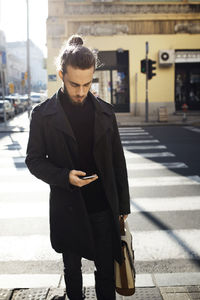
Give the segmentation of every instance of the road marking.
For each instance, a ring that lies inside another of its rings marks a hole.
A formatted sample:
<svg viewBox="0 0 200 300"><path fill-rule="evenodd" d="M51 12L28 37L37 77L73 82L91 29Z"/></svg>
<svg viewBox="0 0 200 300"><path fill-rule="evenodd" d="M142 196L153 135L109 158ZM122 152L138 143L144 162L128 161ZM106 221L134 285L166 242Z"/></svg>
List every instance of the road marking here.
<svg viewBox="0 0 200 300"><path fill-rule="evenodd" d="M183 259L194 258L192 252L197 254L200 258L200 229L195 229L189 230L169 230L145 231L141 232L137 231L132 231L135 256L137 261L152 261L172 259Z"/></svg>
<svg viewBox="0 0 200 300"><path fill-rule="evenodd" d="M152 153L139 153L141 154L136 153L132 153L129 151L127 151L124 149L125 158L127 159L144 157L148 158L165 157L175 157L175 154L174 154L170 152L166 152Z"/></svg>
<svg viewBox="0 0 200 300"><path fill-rule="evenodd" d="M144 135L149 135L149 133L147 132L122 132L121 131L120 136L131 136L134 135L132 136L137 135L143 136Z"/></svg>
<svg viewBox="0 0 200 300"><path fill-rule="evenodd" d="M25 157L23 156L24 157L20 156L16 156L14 157L13 158L12 153L10 153L10 156L7 156L3 158L1 155L0 162L0 167L14 167L17 165L15 164L20 164L24 163L25 165Z"/></svg>
<svg viewBox="0 0 200 300"><path fill-rule="evenodd" d="M194 132L200 133L200 128L196 128L191 126L185 126L184 128Z"/></svg>
<svg viewBox="0 0 200 300"><path fill-rule="evenodd" d="M2 177L9 176L27 176L31 175L32 178L33 178L33 174L32 176L30 173L27 167L23 168L16 168L12 165L11 164L9 168L2 168L1 166L0 171L0 176L4 176Z"/></svg>
<svg viewBox="0 0 200 300"><path fill-rule="evenodd" d="M33 176L32 182L25 182L27 183L19 182L12 182L12 185L11 182L5 182L1 183L0 188L0 194L5 193L9 194L14 193L21 193L21 194L25 193L29 193L34 191L34 193L45 192L49 192L49 185L37 179L35 179L35 181Z"/></svg>
<svg viewBox="0 0 200 300"><path fill-rule="evenodd" d="M193 176L175 176L155 177L151 177L133 178L129 178L129 186L132 187L145 187L168 186L172 186L181 185L179 186L188 185L200 185L200 177L195 175Z"/></svg>
<svg viewBox="0 0 200 300"><path fill-rule="evenodd" d="M22 202L17 202L1 203L0 201L0 219L12 219L27 218L31 218L35 217L36 218L40 217L48 218L49 214L49 203L48 201L44 202L45 201L41 202L35 202L37 203L29 202L28 203Z"/></svg>
<svg viewBox="0 0 200 300"><path fill-rule="evenodd" d="M179 162L163 163L165 162L159 163L153 162L155 163L128 163L127 165L127 169L130 170L153 170L170 169L175 169L184 168L188 168L188 167L185 163Z"/></svg>
<svg viewBox="0 0 200 300"><path fill-rule="evenodd" d="M167 147L163 145L149 145L145 146L147 145L143 146L141 145L139 146L131 145L129 146L125 146L124 148L128 150L142 150L157 149L166 149Z"/></svg>
<svg viewBox="0 0 200 300"><path fill-rule="evenodd" d="M130 140L126 140L122 141L122 145L131 144L144 144L155 143L159 143L159 140L154 140L156 139L152 140L134 140L136 141Z"/></svg>
<svg viewBox="0 0 200 300"><path fill-rule="evenodd" d="M144 129L140 127L122 127L118 128L120 132L123 131L135 131L133 130L138 131L142 131L140 130L144 131Z"/></svg>
<svg viewBox="0 0 200 300"><path fill-rule="evenodd" d="M153 140L154 138L154 137L150 135L144 135L146 136L141 135L139 136L137 135L127 136L123 135L125 136L120 136L121 141L135 141L133 140L139 141L144 139L149 140Z"/></svg>
<svg viewBox="0 0 200 300"><path fill-rule="evenodd" d="M166 197L160 198L162 197L146 198L133 198L131 201L131 212L146 211L152 212L161 211L171 211L196 210L200 210L200 196L191 196L189 197ZM33 203L17 202L0 203L0 219L8 219L31 218L48 218L49 214L49 204L48 199L45 203L45 201Z"/></svg>
<svg viewBox="0 0 200 300"><path fill-rule="evenodd" d="M0 236L0 261L5 261L3 262L15 260L22 261L35 261L42 260L40 261L48 260L52 261L53 260L57 260L61 259L61 255L57 254L51 247L50 242L49 235L31 235L27 236Z"/></svg>
<svg viewBox="0 0 200 300"><path fill-rule="evenodd" d="M178 211L191 210L189 211L196 210L200 210L200 196L188 196L186 197L168 197L140 198L135 198L131 199L131 212L146 211L150 212L165 211Z"/></svg>
<svg viewBox="0 0 200 300"><path fill-rule="evenodd" d="M152 261L170 259L187 259L192 257L183 246L192 245L190 249L200 256L200 230L196 229L191 229L189 230L165 230L143 231L144 232L136 231L132 231L133 239L133 245L136 260L145 261ZM32 235L28 236L6 236L0 237L0 262L17 261L53 261L61 259L61 255L57 253L52 249L50 244L49 235Z"/></svg>

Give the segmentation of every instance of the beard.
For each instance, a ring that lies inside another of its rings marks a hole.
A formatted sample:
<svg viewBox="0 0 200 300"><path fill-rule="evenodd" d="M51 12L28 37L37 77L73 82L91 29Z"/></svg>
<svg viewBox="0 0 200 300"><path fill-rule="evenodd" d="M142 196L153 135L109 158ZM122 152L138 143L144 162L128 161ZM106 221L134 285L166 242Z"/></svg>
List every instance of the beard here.
<svg viewBox="0 0 200 300"><path fill-rule="evenodd" d="M62 86L62 90L63 92L67 97L73 105L77 106L81 106L85 103L87 96L81 101L74 101L70 96L67 90L65 84L63 88Z"/></svg>

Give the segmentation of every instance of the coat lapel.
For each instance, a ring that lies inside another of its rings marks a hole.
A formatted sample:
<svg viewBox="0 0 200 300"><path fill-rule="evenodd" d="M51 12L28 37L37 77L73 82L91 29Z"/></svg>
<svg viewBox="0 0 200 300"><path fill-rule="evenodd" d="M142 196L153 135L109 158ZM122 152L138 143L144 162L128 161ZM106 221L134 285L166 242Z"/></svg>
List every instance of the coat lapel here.
<svg viewBox="0 0 200 300"><path fill-rule="evenodd" d="M107 108L107 104L102 105L101 101L97 98L93 96L93 94L89 92L90 95L93 101L95 109L95 113L94 130L94 147L96 146L100 139L104 136L106 132L111 126L110 117L108 116L112 115L112 112L110 108L111 107Z"/></svg>
<svg viewBox="0 0 200 300"><path fill-rule="evenodd" d="M53 115L52 124L54 126L59 130L63 132L67 135L72 138L76 145L76 150L77 148L77 142L72 129L69 121L64 112L59 100L59 90L53 97L49 99L43 112L44 115ZM111 126L110 117L113 113L109 106L108 107L106 103L102 105L101 100L100 100L94 96L91 92L89 92L89 96L90 96L93 102L95 110L94 127L94 147L96 146L100 139L104 136L106 132Z"/></svg>
<svg viewBox="0 0 200 300"><path fill-rule="evenodd" d="M50 98L43 113L45 115L53 115L52 124L54 126L59 130L63 132L67 135L70 136L76 143L76 139L75 137L69 121L65 114L65 113L60 103L59 98L59 91L51 98Z"/></svg>

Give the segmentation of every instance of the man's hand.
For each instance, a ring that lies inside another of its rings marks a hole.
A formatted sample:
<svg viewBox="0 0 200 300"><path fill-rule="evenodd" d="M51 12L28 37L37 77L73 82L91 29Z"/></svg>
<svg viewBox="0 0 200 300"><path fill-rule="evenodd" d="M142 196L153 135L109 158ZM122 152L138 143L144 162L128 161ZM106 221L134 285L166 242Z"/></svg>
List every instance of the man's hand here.
<svg viewBox="0 0 200 300"><path fill-rule="evenodd" d="M89 179L82 179L78 176L86 176L86 173L81 171L75 170L71 170L69 174L69 180L70 184L75 185L73 186L81 187L86 185L98 179L98 177L95 173L96 177Z"/></svg>

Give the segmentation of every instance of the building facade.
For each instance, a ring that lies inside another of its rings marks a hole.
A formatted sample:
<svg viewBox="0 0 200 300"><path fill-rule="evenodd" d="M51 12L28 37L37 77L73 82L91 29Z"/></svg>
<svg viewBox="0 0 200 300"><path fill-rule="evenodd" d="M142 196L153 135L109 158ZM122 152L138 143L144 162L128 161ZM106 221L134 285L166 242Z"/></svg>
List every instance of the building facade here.
<svg viewBox="0 0 200 300"><path fill-rule="evenodd" d="M7 80L7 76L6 59L6 40L4 32L1 29L0 31L0 98L2 95L4 89L4 95L6 92Z"/></svg>
<svg viewBox="0 0 200 300"><path fill-rule="evenodd" d="M70 35L77 33L85 38L86 44L98 52L101 64L95 73L92 88L100 97L114 105L116 112L124 112L139 115L145 115L145 103L146 93L145 89L146 77L141 71L141 60L145 58L146 52L146 41L149 45L148 57L156 62L156 76L148 81L149 113L156 114L159 107L163 106L167 107L169 113L173 113L181 109L183 104L187 104L190 110L200 110L200 1L178 0L165 1L159 0L152 2L143 0L138 2L131 0L127 1L121 0L116 1L108 0L48 0L49 8L47 24L47 39L48 57L47 61L48 81L48 90L49 96L53 94L61 84L56 73L55 60L60 48Z"/></svg>
<svg viewBox="0 0 200 300"><path fill-rule="evenodd" d="M26 52L27 51L26 46L27 48L26 42L10 42L6 44L7 54L7 63L8 81L14 84L15 88L15 92L22 93L26 86L23 87L24 79L24 75L27 69ZM39 91L42 89L46 89L47 78L46 77L46 71L44 68L44 56L41 50L30 40L30 58L31 80L31 87L32 91Z"/></svg>

